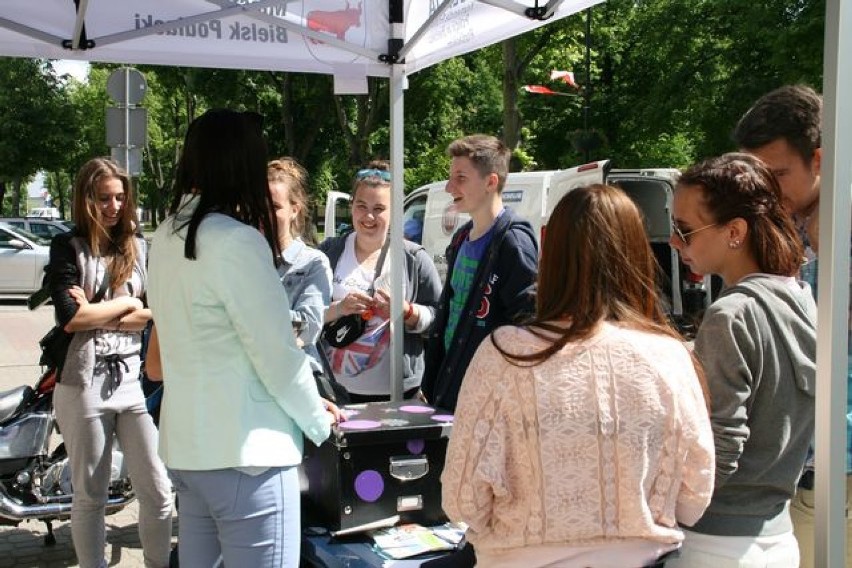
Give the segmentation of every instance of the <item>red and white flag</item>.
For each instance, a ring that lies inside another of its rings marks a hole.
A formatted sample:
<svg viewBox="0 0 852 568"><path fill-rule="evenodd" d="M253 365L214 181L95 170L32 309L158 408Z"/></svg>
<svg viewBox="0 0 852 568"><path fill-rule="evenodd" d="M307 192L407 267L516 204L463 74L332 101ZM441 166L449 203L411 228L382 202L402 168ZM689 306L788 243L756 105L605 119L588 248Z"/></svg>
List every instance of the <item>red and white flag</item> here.
<svg viewBox="0 0 852 568"><path fill-rule="evenodd" d="M573 96L577 96L573 93L566 93L554 91L546 86L540 85L524 85L523 88L526 92L545 95Z"/></svg>
<svg viewBox="0 0 852 568"><path fill-rule="evenodd" d="M523 89L527 92L539 94L556 94L551 89L545 86L541 85L524 85Z"/></svg>
<svg viewBox="0 0 852 568"><path fill-rule="evenodd" d="M579 85L575 82L574 73L569 71L552 70L550 76L550 80L560 80L568 85L573 86L571 87L579 88Z"/></svg>

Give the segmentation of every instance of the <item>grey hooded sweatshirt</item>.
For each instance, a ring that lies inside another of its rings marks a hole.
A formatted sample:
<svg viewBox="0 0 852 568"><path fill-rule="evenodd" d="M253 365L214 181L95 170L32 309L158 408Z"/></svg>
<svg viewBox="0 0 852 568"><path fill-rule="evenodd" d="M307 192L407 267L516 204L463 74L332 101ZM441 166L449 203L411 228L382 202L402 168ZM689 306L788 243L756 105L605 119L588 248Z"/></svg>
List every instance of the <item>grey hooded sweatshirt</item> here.
<svg viewBox="0 0 852 568"><path fill-rule="evenodd" d="M722 292L716 302L709 307L696 336L695 352L705 369L711 400L711 418L716 448L716 472L715 489L710 505L702 518L691 530L701 533L724 536L777 535L792 529L788 504L794 493L814 431L816 328L816 305L806 283L762 274L753 274Z"/></svg>

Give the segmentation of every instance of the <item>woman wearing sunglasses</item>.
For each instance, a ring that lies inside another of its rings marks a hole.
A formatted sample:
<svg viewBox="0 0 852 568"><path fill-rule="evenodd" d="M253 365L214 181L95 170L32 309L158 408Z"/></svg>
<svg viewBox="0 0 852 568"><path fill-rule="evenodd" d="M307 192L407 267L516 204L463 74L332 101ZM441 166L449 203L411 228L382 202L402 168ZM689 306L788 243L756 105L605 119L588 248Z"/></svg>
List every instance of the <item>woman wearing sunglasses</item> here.
<svg viewBox="0 0 852 568"><path fill-rule="evenodd" d="M383 255L390 221L391 177L387 161L373 161L365 168L357 172L353 186L352 211L353 232L325 240L319 247L329 258L333 272L331 304L325 314L325 323L358 313L367 322L364 331L351 344L334 347L324 340L324 347L335 377L349 392L351 403L388 400L390 395L389 321L390 291L390 255ZM418 392L424 369L424 343L422 335L432 323L441 290L440 278L430 256L422 246L405 240L404 257L404 299L403 303L404 341L403 385L405 398L412 398Z"/></svg>
<svg viewBox="0 0 852 568"><path fill-rule="evenodd" d="M671 242L694 273L720 275L725 285L717 300L707 309L695 341L695 353L705 368L710 397L716 456L715 488L711 503L701 520L687 531L680 557L667 563L667 568L798 567L799 551L792 529L789 508L814 430L815 328L816 309L809 287L797 279L804 252L791 219L783 208L778 182L761 161L745 154L728 154L693 166L678 181L673 204L675 230Z"/></svg>

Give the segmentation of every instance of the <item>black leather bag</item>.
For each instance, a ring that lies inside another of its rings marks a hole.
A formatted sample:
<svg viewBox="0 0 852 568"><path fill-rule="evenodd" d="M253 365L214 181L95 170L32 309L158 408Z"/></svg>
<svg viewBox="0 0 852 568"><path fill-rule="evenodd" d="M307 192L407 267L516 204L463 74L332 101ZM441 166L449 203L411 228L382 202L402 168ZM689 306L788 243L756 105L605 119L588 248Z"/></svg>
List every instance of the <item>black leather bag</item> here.
<svg viewBox="0 0 852 568"><path fill-rule="evenodd" d="M39 364L43 366L51 367L59 370L63 367L73 334L65 331L62 327L57 325L50 330L38 341L42 352L40 357Z"/></svg>
<svg viewBox="0 0 852 568"><path fill-rule="evenodd" d="M334 379L327 376L322 371L314 371L314 377L318 391L321 397L341 406L345 405L350 403L349 391Z"/></svg>
<svg viewBox="0 0 852 568"><path fill-rule="evenodd" d="M42 352L39 362L40 365L55 368L58 372L64 365L70 344L73 337L73 333L69 333L64 330L64 326L56 325L50 330L38 341ZM95 296L91 302L94 303L100 302L103 298L109 285L109 273L107 272Z"/></svg>
<svg viewBox="0 0 852 568"><path fill-rule="evenodd" d="M318 369L314 370L314 376L317 388L320 396L340 406L348 405L351 401L347 389L336 380L328 358L324 350L320 347L317 351L322 369Z"/></svg>
<svg viewBox="0 0 852 568"><path fill-rule="evenodd" d="M361 314L350 314L341 317L325 325L322 331L324 340L333 347L340 348L348 346L360 337L363 333L366 327L367 322L362 318Z"/></svg>

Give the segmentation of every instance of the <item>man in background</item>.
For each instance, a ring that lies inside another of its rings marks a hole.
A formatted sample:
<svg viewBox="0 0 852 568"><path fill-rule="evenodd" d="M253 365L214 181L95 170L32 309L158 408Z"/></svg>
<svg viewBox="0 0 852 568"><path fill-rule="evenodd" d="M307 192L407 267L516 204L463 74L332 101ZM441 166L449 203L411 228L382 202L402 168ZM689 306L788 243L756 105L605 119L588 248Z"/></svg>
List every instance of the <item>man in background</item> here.
<svg viewBox="0 0 852 568"><path fill-rule="evenodd" d="M774 90L761 97L742 117L734 129L733 138L741 150L756 156L765 162L778 179L786 206L792 215L805 246L807 258L802 268L801 277L811 285L815 299L817 295L818 209L820 185L821 151L822 99L812 88L803 85L787 85ZM802 568L812 568L814 564L814 523L813 460L811 455L808 460L791 507L795 535L799 543ZM847 392L847 504L852 488L852 399L852 386ZM852 566L852 524L849 519L847 505L847 566ZM852 377L851 368L847 380Z"/></svg>

